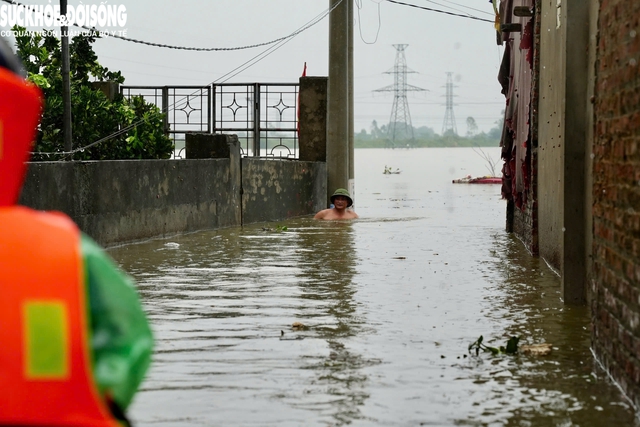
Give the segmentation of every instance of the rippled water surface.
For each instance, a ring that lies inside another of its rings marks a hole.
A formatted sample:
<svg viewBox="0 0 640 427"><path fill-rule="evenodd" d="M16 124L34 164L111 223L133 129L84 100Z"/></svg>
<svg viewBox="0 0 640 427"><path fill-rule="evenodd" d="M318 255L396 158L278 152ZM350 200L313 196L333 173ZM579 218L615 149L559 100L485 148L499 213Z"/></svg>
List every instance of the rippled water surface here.
<svg viewBox="0 0 640 427"><path fill-rule="evenodd" d="M504 232L505 208L498 185L451 184L451 179L487 174L487 162L470 148L356 151L356 209L361 219L349 222L322 222L307 218L196 233L112 249L109 253L136 279L158 342L153 365L129 413L138 426L582 426L637 426L632 410L616 388L597 369L589 349L589 315L587 307L564 306L560 298L560 279L541 261L529 255L518 240ZM469 354L467 347L481 335L489 345L502 346L511 335L521 336L520 344L553 343L553 352L547 356ZM396 175L382 175L385 165L402 171ZM498 149L484 149L497 159ZM292 328L294 322L301 322L305 328Z"/></svg>

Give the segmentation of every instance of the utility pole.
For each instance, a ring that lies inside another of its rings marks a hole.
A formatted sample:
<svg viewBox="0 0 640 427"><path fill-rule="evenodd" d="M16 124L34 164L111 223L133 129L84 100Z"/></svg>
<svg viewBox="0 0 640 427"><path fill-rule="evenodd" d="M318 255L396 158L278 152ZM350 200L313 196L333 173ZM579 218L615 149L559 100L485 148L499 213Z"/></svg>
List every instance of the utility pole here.
<svg viewBox="0 0 640 427"><path fill-rule="evenodd" d="M354 205L356 204L355 189L354 137L354 65L353 61L354 27L353 0L348 0L348 56L349 64L348 68L349 72L348 76L349 98L349 120L348 124L349 150L349 171L348 190L352 198Z"/></svg>
<svg viewBox="0 0 640 427"><path fill-rule="evenodd" d="M457 135L457 129L453 109L454 104L453 103L453 90L454 86L452 80L452 72L447 72L446 95L446 108L442 131L442 135L445 135L445 133L451 131L455 135Z"/></svg>
<svg viewBox="0 0 640 427"><path fill-rule="evenodd" d="M72 126L71 107L70 84L70 67L69 50L68 27L68 26L61 26L61 51L62 61L61 68L63 87L63 129L64 151L68 152L72 150ZM60 0L60 14L65 17L67 13L67 0Z"/></svg>
<svg viewBox="0 0 640 427"><path fill-rule="evenodd" d="M386 73L394 75L394 84L375 90L377 92L394 92L394 99L390 118L388 126L387 134L390 141L394 146L396 140L410 141L414 141L414 136L407 97L407 91L425 91L426 89L407 84L407 74L416 72L408 70L404 53L408 44L395 44L396 56L394 68Z"/></svg>
<svg viewBox="0 0 640 427"><path fill-rule="evenodd" d="M330 0L329 35L329 67L327 105L327 148L326 152L327 164L327 203L331 194L338 188L345 188L349 186L349 162L352 155L349 151L349 140L350 120L352 120L352 112L349 107L349 87L353 84L349 77L349 68L352 61L349 55L349 27L353 25L349 20L349 6L354 0Z"/></svg>

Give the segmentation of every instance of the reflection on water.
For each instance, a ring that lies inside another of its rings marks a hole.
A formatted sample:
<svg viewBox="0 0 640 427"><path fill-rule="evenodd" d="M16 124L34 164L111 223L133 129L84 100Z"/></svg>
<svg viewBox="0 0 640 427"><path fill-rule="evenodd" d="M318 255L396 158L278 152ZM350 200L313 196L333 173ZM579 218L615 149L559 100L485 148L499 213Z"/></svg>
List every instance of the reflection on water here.
<svg viewBox="0 0 640 427"><path fill-rule="evenodd" d="M559 279L540 261L529 256L520 243L503 231L504 205L497 186L451 185L455 174L484 175L472 149L430 149L422 150L358 150L356 160L357 185L356 204L361 220L349 222L322 222L307 218L210 231L112 249L112 256L136 278L158 341L153 367L130 412L137 426L376 426L423 425L574 426L635 425L633 413L615 387L597 373L589 349L589 315L585 307L565 307L560 300ZM522 344L551 342L555 349L547 357L469 355L466 347L481 334L490 345L503 345L510 335L520 335ZM382 175L386 163L402 169L402 175ZM292 329L293 322L301 322L305 327Z"/></svg>
<svg viewBox="0 0 640 427"><path fill-rule="evenodd" d="M367 380L361 368L379 362L349 349L343 340L362 333L366 327L358 316L353 281L356 266L352 224L347 222L320 222L306 218L287 222L287 231L279 231L276 224L203 232L165 241L156 241L113 249L111 254L140 282L140 289L158 338L158 348L151 374L135 405L141 408L139 423L207 425L211 423L245 425L257 424L305 425L308 410L314 412L328 423L362 417L358 408L367 395L364 386ZM306 326L298 331L291 327L294 321Z"/></svg>

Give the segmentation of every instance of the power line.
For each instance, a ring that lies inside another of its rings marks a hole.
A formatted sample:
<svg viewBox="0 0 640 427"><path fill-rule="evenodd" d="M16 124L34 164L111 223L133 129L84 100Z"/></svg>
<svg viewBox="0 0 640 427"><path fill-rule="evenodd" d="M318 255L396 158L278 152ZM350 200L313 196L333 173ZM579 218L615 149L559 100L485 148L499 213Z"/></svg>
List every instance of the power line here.
<svg viewBox="0 0 640 427"><path fill-rule="evenodd" d="M453 10L464 14L468 16L473 16L468 13L468 12L458 9L454 7L445 5L434 1L432 0L425 0L426 2L439 6Z"/></svg>
<svg viewBox="0 0 640 427"><path fill-rule="evenodd" d="M388 2L420 9L434 12L446 14L448 15L477 20L485 22L494 23L494 21L468 15L457 14L455 13L424 7L406 3L394 0L386 0Z"/></svg>
<svg viewBox="0 0 640 427"><path fill-rule="evenodd" d="M495 14L493 13L482 10L473 8L469 6L464 5L448 0L440 0L443 1L446 3L450 3L455 5L482 13L484 13L492 16ZM433 3L436 3L430 0L426 0Z"/></svg>
<svg viewBox="0 0 640 427"><path fill-rule="evenodd" d="M288 35L266 42L243 46L233 47L216 47L206 48L179 46L150 42L126 37L111 33L98 30L94 27L73 24L73 26L91 31L101 36L105 34L106 36L144 45L178 50L197 51L209 52L214 51L233 51L250 49L274 44L280 41L292 38L297 35L318 23L319 21L312 23L305 27L299 29ZM23 4L13 0L1 0L7 3L31 9L32 6Z"/></svg>
<svg viewBox="0 0 640 427"><path fill-rule="evenodd" d="M375 44L377 41L381 27L381 20L380 5L381 1L377 2L378 22L378 26L375 38L373 42L368 42L364 40L362 33L362 22L360 14L360 10L362 7L362 3L361 5L362 0L355 0L358 12L358 22L359 34L362 41L366 44Z"/></svg>

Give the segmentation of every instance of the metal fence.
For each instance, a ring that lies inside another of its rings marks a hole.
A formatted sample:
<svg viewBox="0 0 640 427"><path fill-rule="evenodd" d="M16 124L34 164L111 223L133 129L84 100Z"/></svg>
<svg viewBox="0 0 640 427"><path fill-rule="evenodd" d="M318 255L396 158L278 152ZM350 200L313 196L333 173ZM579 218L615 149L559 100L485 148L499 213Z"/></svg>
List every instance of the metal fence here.
<svg viewBox="0 0 640 427"><path fill-rule="evenodd" d="M226 83L203 86L121 86L120 91L124 97L142 96L146 101L154 104L165 113L165 130L174 142L175 158L184 158L185 133L223 133L236 134L241 142L241 149L244 156L280 158L298 158L297 118L299 85L295 83Z"/></svg>

